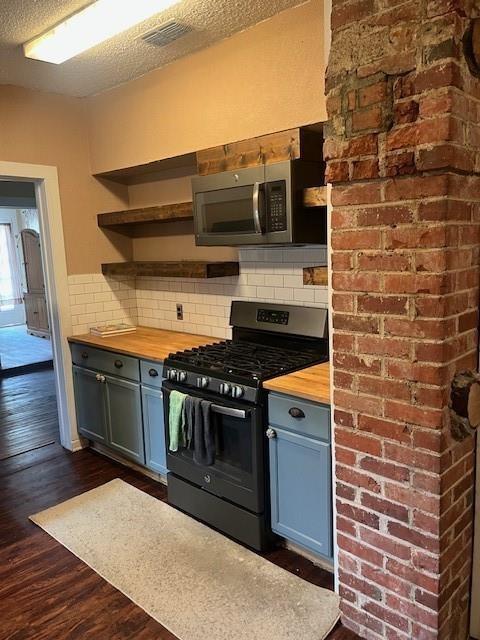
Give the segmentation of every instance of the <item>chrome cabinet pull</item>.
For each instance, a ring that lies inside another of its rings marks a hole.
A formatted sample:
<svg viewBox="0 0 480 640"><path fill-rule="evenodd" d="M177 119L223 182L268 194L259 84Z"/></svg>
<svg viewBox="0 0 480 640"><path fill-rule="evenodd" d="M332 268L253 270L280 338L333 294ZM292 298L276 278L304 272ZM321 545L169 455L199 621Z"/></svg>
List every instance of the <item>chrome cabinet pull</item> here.
<svg viewBox="0 0 480 640"><path fill-rule="evenodd" d="M268 439L272 439L276 438L277 435L275 430L271 428L268 428L266 432L267 437Z"/></svg>

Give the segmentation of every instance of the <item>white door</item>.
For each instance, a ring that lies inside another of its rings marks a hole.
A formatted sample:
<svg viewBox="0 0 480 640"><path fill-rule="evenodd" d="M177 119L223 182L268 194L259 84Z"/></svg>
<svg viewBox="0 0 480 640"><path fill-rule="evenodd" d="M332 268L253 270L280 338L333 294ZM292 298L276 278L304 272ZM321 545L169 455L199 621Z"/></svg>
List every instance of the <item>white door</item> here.
<svg viewBox="0 0 480 640"><path fill-rule="evenodd" d="M23 301L23 296L21 291L23 282L23 272L21 246L16 213L15 209L0 208L0 225L2 225L0 236L0 322L0 327L12 325L20 325L25 323L25 309ZM10 272L12 268L16 268L16 272L15 276L19 284L21 290L17 293L16 291L9 295L9 290L11 287L11 276ZM14 248L15 254L15 265L13 265L7 254Z"/></svg>
<svg viewBox="0 0 480 640"><path fill-rule="evenodd" d="M480 640L480 463L480 437L477 436L477 468L476 491L475 522L474 550L473 569L472 593L471 604L471 637Z"/></svg>

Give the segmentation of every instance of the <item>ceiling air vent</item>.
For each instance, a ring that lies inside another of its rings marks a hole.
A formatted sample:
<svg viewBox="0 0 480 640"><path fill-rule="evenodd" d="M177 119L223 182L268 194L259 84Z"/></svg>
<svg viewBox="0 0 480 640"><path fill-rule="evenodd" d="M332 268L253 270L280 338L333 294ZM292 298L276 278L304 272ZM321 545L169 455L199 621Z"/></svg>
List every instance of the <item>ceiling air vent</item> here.
<svg viewBox="0 0 480 640"><path fill-rule="evenodd" d="M159 47L165 46L194 30L191 26L179 23L173 20L172 20L142 35L140 39L148 44Z"/></svg>

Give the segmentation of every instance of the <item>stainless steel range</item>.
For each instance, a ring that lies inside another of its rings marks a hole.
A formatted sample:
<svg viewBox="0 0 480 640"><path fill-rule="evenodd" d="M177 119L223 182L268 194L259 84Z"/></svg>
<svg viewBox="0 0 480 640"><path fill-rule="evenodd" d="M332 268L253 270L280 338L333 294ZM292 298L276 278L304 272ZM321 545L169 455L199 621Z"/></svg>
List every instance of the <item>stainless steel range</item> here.
<svg viewBox="0 0 480 640"><path fill-rule="evenodd" d="M169 400L172 389L210 401L210 412L215 438L215 454L213 464L207 466L195 463L192 449L184 447L175 452L168 451L167 466L169 470L168 497L170 503L253 548L265 549L272 539L269 523L268 456L266 433L268 423L266 393L262 385L265 380L324 361L328 360L328 318L326 309L252 302L233 301L230 322L233 328L232 341L225 341L171 354L164 363L165 379L163 383L167 449L169 445Z"/></svg>

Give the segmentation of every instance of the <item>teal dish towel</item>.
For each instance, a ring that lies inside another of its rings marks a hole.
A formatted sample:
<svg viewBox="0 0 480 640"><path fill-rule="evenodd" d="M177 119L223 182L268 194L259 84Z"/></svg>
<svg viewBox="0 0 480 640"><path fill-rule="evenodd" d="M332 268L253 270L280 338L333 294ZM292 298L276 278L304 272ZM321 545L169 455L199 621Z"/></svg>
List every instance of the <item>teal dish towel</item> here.
<svg viewBox="0 0 480 640"><path fill-rule="evenodd" d="M178 391L174 390L170 392L169 405L169 450L173 452L177 451L179 446L184 447L185 445L183 410L184 403L187 395Z"/></svg>

